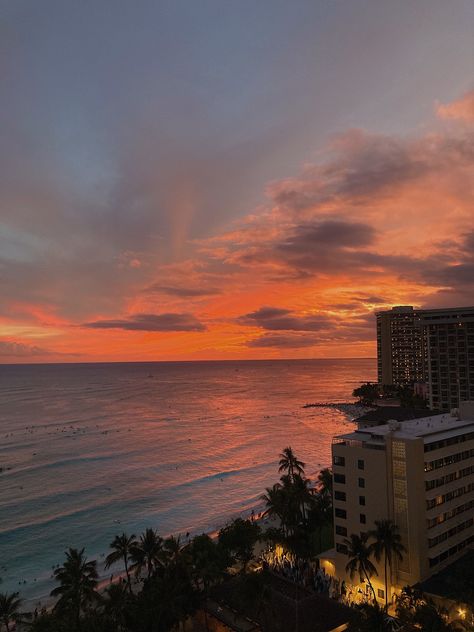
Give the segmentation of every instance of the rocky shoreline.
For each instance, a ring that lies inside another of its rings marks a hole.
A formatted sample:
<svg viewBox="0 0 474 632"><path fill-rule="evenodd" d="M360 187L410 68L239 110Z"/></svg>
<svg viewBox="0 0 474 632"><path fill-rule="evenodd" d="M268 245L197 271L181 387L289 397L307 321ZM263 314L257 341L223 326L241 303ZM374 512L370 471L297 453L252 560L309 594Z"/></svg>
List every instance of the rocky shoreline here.
<svg viewBox="0 0 474 632"><path fill-rule="evenodd" d="M352 421L370 411L376 409L373 407L365 406L357 402L317 402L315 403L307 403L303 405L303 408L331 408L339 411L344 414Z"/></svg>

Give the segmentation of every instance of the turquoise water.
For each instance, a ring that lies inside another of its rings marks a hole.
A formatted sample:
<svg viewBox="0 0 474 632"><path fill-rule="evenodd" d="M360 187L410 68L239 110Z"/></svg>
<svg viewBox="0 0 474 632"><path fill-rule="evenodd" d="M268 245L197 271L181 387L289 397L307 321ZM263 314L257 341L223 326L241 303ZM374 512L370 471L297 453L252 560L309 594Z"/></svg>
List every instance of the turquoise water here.
<svg viewBox="0 0 474 632"><path fill-rule="evenodd" d="M0 497L0 574L2 591L19 590L25 598L36 601L45 598L51 589L52 566L61 562L66 547L85 547L90 557L102 560L114 535L123 531L138 533L150 525L162 534L210 531L221 527L230 516L245 515L258 504L264 488L276 481L278 453L289 444L307 464L307 473L312 473L329 464L331 436L345 430L350 422L342 413L331 408L302 408L303 403L347 401L354 387L361 381L376 379L374 360L345 360L281 361L0 366Z"/></svg>

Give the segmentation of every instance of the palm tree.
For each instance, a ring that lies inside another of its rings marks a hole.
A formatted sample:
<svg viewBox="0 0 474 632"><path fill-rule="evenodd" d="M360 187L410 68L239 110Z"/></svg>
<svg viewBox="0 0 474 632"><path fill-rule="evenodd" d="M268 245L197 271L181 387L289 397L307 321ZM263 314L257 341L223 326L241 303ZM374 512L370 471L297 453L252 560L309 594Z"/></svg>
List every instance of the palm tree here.
<svg viewBox="0 0 474 632"><path fill-rule="evenodd" d="M305 472L304 471L305 463L298 460L291 447L286 447L280 455L279 467L278 472L288 472L288 475L292 478L294 477L295 473L304 476Z"/></svg>
<svg viewBox="0 0 474 632"><path fill-rule="evenodd" d="M308 526L311 532L318 532L318 553L322 553L322 537L324 528L332 523L332 505L331 498L327 495L318 494L313 497L308 514Z"/></svg>
<svg viewBox="0 0 474 632"><path fill-rule="evenodd" d="M227 569L231 564L231 560L229 556L220 545L206 534L202 534L193 538L189 545L188 551L190 558L191 575L193 580L194 586L201 594L204 601L208 598L210 587L223 579ZM204 613L206 630L209 630L207 611L204 607Z"/></svg>
<svg viewBox="0 0 474 632"><path fill-rule="evenodd" d="M12 593L10 594L0 593L0 623L4 625L7 632L10 632L10 624L12 621L16 623L20 621L21 616L20 609L23 600L19 597L19 593Z"/></svg>
<svg viewBox="0 0 474 632"><path fill-rule="evenodd" d="M462 623L457 621L449 622L448 616L446 611L438 607L433 603L428 603L419 604L414 611L412 621L416 628L423 630L423 632L460 632L466 629Z"/></svg>
<svg viewBox="0 0 474 632"><path fill-rule="evenodd" d="M104 611L108 619L113 625L113 629L119 632L126 629L126 612L131 599L134 599L129 594L128 590L122 582L121 582L108 586L104 593L104 597L103 601Z"/></svg>
<svg viewBox="0 0 474 632"><path fill-rule="evenodd" d="M295 516L297 520L301 519L306 522L307 513L306 509L313 499L310 481L299 474L294 474L293 481L289 489L289 493L293 498L295 506L295 509L299 515Z"/></svg>
<svg viewBox="0 0 474 632"><path fill-rule="evenodd" d="M88 604L97 599L97 594L96 590L98 582L97 565L96 561L87 561L84 553L84 549L79 550L70 548L66 553L66 560L62 566L54 571L55 579L61 584L51 591L51 596L60 596L54 608L56 611L65 612L70 612L72 616L73 624L76 630L80 630L80 621L81 613Z"/></svg>
<svg viewBox="0 0 474 632"><path fill-rule="evenodd" d="M128 536L124 533L119 536L115 536L114 540L111 542L110 547L113 551L106 558L105 563L105 567L108 568L117 562L123 560L127 581L129 591L132 592L131 582L129 570L129 560L134 550L138 544L135 535Z"/></svg>
<svg viewBox="0 0 474 632"><path fill-rule="evenodd" d="M317 486L319 494L323 496L327 496L332 499L333 479L332 472L330 468L324 468L319 472L317 482Z"/></svg>
<svg viewBox="0 0 474 632"><path fill-rule="evenodd" d="M185 565L189 557L189 545L183 545L181 542L181 536L176 537L172 535L163 541L163 559L167 564L178 565L180 564Z"/></svg>
<svg viewBox="0 0 474 632"><path fill-rule="evenodd" d="M282 521L284 513L283 497L282 490L282 484L276 483L271 487L267 487L265 491L266 493L261 496L260 499L265 502L266 507L265 514L269 517L277 517Z"/></svg>
<svg viewBox="0 0 474 632"><path fill-rule="evenodd" d="M132 551L133 567L138 575L141 573L144 567L147 569L147 578L149 579L154 571L163 561L163 540L152 528L147 528L140 538L138 542Z"/></svg>
<svg viewBox="0 0 474 632"><path fill-rule="evenodd" d="M374 602L376 602L376 598L375 591L369 577L377 574L376 569L370 559L371 550L367 543L368 535L360 536L356 534L351 534L349 539L343 540L347 548L347 554L349 560L346 566L346 570L352 579L356 573L359 574L360 580L366 580L373 594Z"/></svg>
<svg viewBox="0 0 474 632"><path fill-rule="evenodd" d="M407 550L402 543L398 527L390 520L375 520L375 529L369 532L369 536L373 537L375 541L370 547L371 551L378 563L384 556L385 596L385 603L388 604L388 568L392 569L392 562L395 557L398 561L402 561L404 552Z"/></svg>
<svg viewBox="0 0 474 632"><path fill-rule="evenodd" d="M356 614L354 619L349 625L348 632L393 632L395 629L399 629L395 626L395 620L387 614L386 607L381 607L376 601L374 604L364 603L360 604L355 607Z"/></svg>
<svg viewBox="0 0 474 632"><path fill-rule="evenodd" d="M300 510L289 475L286 475L281 478L283 484L277 483L270 488L266 488L266 493L260 497L266 504L265 515L278 518L285 535L293 533L296 527L299 522Z"/></svg>

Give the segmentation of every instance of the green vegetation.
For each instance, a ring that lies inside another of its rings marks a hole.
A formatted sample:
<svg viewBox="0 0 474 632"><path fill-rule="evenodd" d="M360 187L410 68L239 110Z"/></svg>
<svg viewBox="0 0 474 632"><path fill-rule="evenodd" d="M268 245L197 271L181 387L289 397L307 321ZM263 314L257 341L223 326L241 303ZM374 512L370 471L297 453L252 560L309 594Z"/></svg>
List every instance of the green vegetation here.
<svg viewBox="0 0 474 632"><path fill-rule="evenodd" d="M131 581L129 569L129 564L130 560L137 548L138 544L135 535L128 536L124 533L120 536L116 536L110 545L112 552L107 556L105 565L106 569L118 562L123 562L129 591L131 592Z"/></svg>
<svg viewBox="0 0 474 632"><path fill-rule="evenodd" d="M412 387L408 386L400 386L397 388L396 395L400 401L400 406L404 408L424 409L429 407L426 399L415 393Z"/></svg>
<svg viewBox="0 0 474 632"><path fill-rule="evenodd" d="M241 564L242 572L245 573L249 562L253 559L255 546L261 534L261 530L258 524L251 521L238 518L233 521L228 525L221 529L218 536L218 540L223 549L231 555L234 562Z"/></svg>
<svg viewBox="0 0 474 632"><path fill-rule="evenodd" d="M349 574L352 580L358 574L360 582L366 581L373 595L374 604L376 602L376 594L370 579L372 576L377 574L376 568L370 559L371 555L371 547L367 544L368 536L367 534L360 536L356 534L351 534L349 539L345 539L344 543L347 549L348 562L346 566L346 570Z"/></svg>
<svg viewBox="0 0 474 632"><path fill-rule="evenodd" d="M398 528L392 521L388 520L375 521L375 529L369 532L369 537L372 536L374 541L370 549L378 563L383 558L384 562L385 596L386 606L388 603L388 570L392 570L392 563L394 558L401 562L403 558L403 554L406 550L402 543Z"/></svg>
<svg viewBox="0 0 474 632"><path fill-rule="evenodd" d="M305 463L297 459L291 448L287 446L280 456L279 471L282 475L279 482L266 489L265 494L260 498L264 501L266 508L265 512L268 517L277 519L279 526L269 529L262 535L267 542L280 545L300 559L311 559L323 550L323 543L328 547L332 545L332 540L328 541L328 534L332 539L332 475L329 469L321 471L315 488L305 474Z"/></svg>
<svg viewBox="0 0 474 632"><path fill-rule="evenodd" d="M388 573L391 568L394 559L402 561L405 548L402 543L398 528L391 520L375 521L375 529L364 535L352 534L344 542L347 549L348 562L345 568L352 578L357 574L361 581L366 581L372 593L374 603L377 603L375 591L371 582L371 577L377 574L377 570L371 560L373 556L378 563L383 557L384 563L385 599L386 606L388 606ZM372 537L373 541L369 542Z"/></svg>
<svg viewBox="0 0 474 632"><path fill-rule="evenodd" d="M353 396L358 398L361 404L367 406L372 406L379 397L379 388L377 384L368 382L353 390Z"/></svg>
<svg viewBox="0 0 474 632"><path fill-rule="evenodd" d="M11 623L19 623L26 617L20 610L22 605L22 601L19 597L19 593L13 593L11 594L0 594L0 626L3 625L7 632L9 632Z"/></svg>

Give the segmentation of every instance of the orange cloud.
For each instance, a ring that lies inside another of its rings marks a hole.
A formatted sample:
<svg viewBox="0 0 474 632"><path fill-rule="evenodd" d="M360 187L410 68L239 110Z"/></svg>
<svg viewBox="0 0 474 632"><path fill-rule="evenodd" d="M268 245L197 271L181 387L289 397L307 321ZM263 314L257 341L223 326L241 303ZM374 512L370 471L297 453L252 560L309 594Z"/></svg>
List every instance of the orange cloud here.
<svg viewBox="0 0 474 632"><path fill-rule="evenodd" d="M474 122L474 90L472 90L463 95L461 98L453 102L446 104L439 104L436 108L436 113L440 118L461 120L469 122Z"/></svg>
<svg viewBox="0 0 474 632"><path fill-rule="evenodd" d="M422 135L402 137L350 130L331 139L314 164L305 166L297 175L267 184L267 201L243 219L212 236L190 242L184 259L160 260L152 247L146 252L125 251L109 270L92 264L55 270L47 279L37 272L28 287L32 299L9 303L10 321L55 328L46 348L32 345L30 356L35 360L57 359L50 354L76 353L81 359L106 360L362 356L375 355L373 311L393 304L438 305L470 303L474 290L474 225L472 221L474 169L474 135L468 125L438 126ZM466 95L458 101L437 108L438 116L472 122L472 96ZM80 310L59 301L72 281L80 299L87 297ZM27 357L30 339L16 337L17 359ZM182 252L188 230L187 219L177 241L172 249ZM17 274L25 275L23 264ZM85 293L92 286L94 295Z"/></svg>

